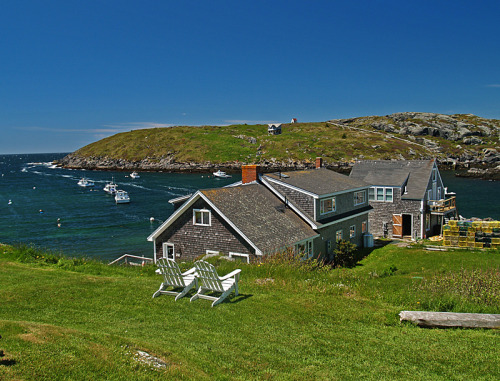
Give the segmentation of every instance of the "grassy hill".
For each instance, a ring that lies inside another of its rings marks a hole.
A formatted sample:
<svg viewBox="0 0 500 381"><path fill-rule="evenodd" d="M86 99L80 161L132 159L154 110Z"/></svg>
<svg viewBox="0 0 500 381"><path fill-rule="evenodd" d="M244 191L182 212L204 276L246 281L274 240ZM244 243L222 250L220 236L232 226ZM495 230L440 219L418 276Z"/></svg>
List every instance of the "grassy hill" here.
<svg viewBox="0 0 500 381"><path fill-rule="evenodd" d="M433 157L431 150L413 142L396 139L370 131L353 130L325 123L300 123L283 125L283 134L270 137L267 133L267 125L243 125L163 128L136 130L112 136L86 146L76 151L75 155L86 157L104 157L134 161L139 161L145 158L158 159L165 157L172 157L178 162L211 163L277 161L314 161L315 157L321 156L328 162L346 161L355 158L390 158L400 155L404 157Z"/></svg>
<svg viewBox="0 0 500 381"><path fill-rule="evenodd" d="M291 263L236 264L219 259L212 259L221 275L237 267L241 268L240 294L214 308L206 301L183 298L176 302L169 296L150 298L162 282L152 267L116 267L88 260L66 258L25 247L15 248L0 245L0 379L55 380L111 379L116 380L214 379L227 380L276 379L282 380L405 379L463 379L486 380L499 379L498 348L499 330L423 329L398 320L400 310L440 310L444 311L500 313L500 253L496 251L470 251L428 252L418 246L402 247L388 245L374 250L353 269L316 268L299 262ZM139 360L139 349L162 361L164 367L154 367ZM193 264L185 263L181 267L188 268Z"/></svg>
<svg viewBox="0 0 500 381"><path fill-rule="evenodd" d="M400 113L384 116L373 116L314 123L282 124L282 135L268 136L267 125L244 125L192 127L186 126L137 130L114 135L83 147L72 154L73 157L115 160L138 162L146 160L150 162L211 163L215 164L238 163L294 162L309 163L319 156L323 157L326 163L347 162L358 159L422 159L436 157L442 160L450 158L459 162L496 163L500 158L500 121L482 118L467 114L448 115L424 113Z"/></svg>

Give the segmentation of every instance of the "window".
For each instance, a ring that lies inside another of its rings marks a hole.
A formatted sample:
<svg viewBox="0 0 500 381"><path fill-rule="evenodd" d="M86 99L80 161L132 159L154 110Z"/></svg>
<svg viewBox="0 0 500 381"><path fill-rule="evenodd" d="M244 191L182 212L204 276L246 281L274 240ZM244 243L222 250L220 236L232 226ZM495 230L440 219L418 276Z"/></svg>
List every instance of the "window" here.
<svg viewBox="0 0 500 381"><path fill-rule="evenodd" d="M308 259L312 257L313 255L313 249L312 240L310 240L300 243L295 246L295 252L304 259Z"/></svg>
<svg viewBox="0 0 500 381"><path fill-rule="evenodd" d="M389 187L374 187L369 189L369 201L389 202L393 202L393 188Z"/></svg>
<svg viewBox="0 0 500 381"><path fill-rule="evenodd" d="M366 233L367 231L367 221L363 221L361 225L361 229L362 233Z"/></svg>
<svg viewBox="0 0 500 381"><path fill-rule="evenodd" d="M354 192L354 204L355 206L363 204L366 202L366 191L357 191L359 192Z"/></svg>
<svg viewBox="0 0 500 381"><path fill-rule="evenodd" d="M430 226L430 215L428 214L426 214L425 222L426 226L426 230L429 231L431 227Z"/></svg>
<svg viewBox="0 0 500 381"><path fill-rule="evenodd" d="M169 243L165 242L163 244L163 255L166 259L167 258L175 260L175 248L173 243Z"/></svg>
<svg viewBox="0 0 500 381"><path fill-rule="evenodd" d="M393 200L393 189L391 188L385 188L385 201L388 202L392 202Z"/></svg>
<svg viewBox="0 0 500 381"><path fill-rule="evenodd" d="M342 230L338 230L337 232L336 230L336 240L337 242L343 239L343 235Z"/></svg>
<svg viewBox="0 0 500 381"><path fill-rule="evenodd" d="M432 172L432 180L434 183L437 179L437 172L435 168L434 168Z"/></svg>
<svg viewBox="0 0 500 381"><path fill-rule="evenodd" d="M238 253L234 252L229 252L229 258L231 258L237 261L245 263L249 263L249 254Z"/></svg>
<svg viewBox="0 0 500 381"><path fill-rule="evenodd" d="M432 200L432 190L430 189L429 188L427 198L428 200Z"/></svg>
<svg viewBox="0 0 500 381"><path fill-rule="evenodd" d="M203 209L194 209L193 212L193 225L210 226L211 224L211 213L209 210Z"/></svg>
<svg viewBox="0 0 500 381"><path fill-rule="evenodd" d="M437 190L437 200L441 200L441 187L438 187Z"/></svg>
<svg viewBox="0 0 500 381"><path fill-rule="evenodd" d="M350 226L350 230L349 234L350 238L354 238L356 235L356 230L355 225L351 225L353 226Z"/></svg>
<svg viewBox="0 0 500 381"><path fill-rule="evenodd" d="M324 214L337 211L336 210L336 201L335 197L332 198L320 200L320 214Z"/></svg>

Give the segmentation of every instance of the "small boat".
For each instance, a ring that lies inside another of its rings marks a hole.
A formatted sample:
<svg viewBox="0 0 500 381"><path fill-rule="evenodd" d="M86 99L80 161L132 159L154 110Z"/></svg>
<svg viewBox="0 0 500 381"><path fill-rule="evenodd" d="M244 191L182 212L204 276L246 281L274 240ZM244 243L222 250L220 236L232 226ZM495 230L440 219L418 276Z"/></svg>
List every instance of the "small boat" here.
<svg viewBox="0 0 500 381"><path fill-rule="evenodd" d="M130 176L130 177L135 179L136 178L140 178L140 175L135 171L131 173Z"/></svg>
<svg viewBox="0 0 500 381"><path fill-rule="evenodd" d="M83 178L78 181L78 185L82 187L92 187L94 186L94 182L92 180L85 178Z"/></svg>
<svg viewBox="0 0 500 381"><path fill-rule="evenodd" d="M112 195L116 193L117 189L117 185L118 184L114 183L114 177L111 182L106 183L106 184L103 189L105 192Z"/></svg>
<svg viewBox="0 0 500 381"><path fill-rule="evenodd" d="M227 174L226 173L226 172L219 170L218 171L213 173L213 174L215 177L224 178L230 178L231 176Z"/></svg>
<svg viewBox="0 0 500 381"><path fill-rule="evenodd" d="M123 190L117 190L115 196L115 201L117 204L124 203L128 203L130 202L130 198L127 192Z"/></svg>

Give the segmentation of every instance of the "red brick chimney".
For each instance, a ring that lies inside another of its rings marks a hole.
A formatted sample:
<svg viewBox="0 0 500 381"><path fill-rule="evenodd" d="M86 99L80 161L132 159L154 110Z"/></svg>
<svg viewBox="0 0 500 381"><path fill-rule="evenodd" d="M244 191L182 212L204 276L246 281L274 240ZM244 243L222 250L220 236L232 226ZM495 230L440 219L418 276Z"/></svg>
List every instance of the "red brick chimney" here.
<svg viewBox="0 0 500 381"><path fill-rule="evenodd" d="M246 184L258 180L258 175L260 171L260 166L258 165L243 165L242 168L242 184Z"/></svg>
<svg viewBox="0 0 500 381"><path fill-rule="evenodd" d="M317 157L316 160L316 169L321 168L323 165L323 159L321 157Z"/></svg>

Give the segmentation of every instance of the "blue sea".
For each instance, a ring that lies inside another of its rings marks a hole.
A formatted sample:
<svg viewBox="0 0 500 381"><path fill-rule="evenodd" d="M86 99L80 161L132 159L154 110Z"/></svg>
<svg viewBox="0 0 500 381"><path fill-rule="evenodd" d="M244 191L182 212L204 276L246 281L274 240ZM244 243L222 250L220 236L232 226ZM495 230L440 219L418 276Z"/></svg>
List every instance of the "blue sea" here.
<svg viewBox="0 0 500 381"><path fill-rule="evenodd" d="M129 172L68 170L53 166L51 161L64 157L64 153L45 154L0 155L0 242L10 244L25 243L63 253L69 256L79 256L96 257L106 261L114 260L125 253L153 257L153 245L146 238L173 213L173 206L167 200L192 193L199 189L220 187L242 179L240 174L227 179L214 178L210 173L200 174L186 174L141 172L139 179L132 179ZM457 193L457 205L459 214L468 218L472 217L500 219L500 203L497 198L500 193L500 182L455 177L453 172L441 171L443 180L448 189ZM132 203L116 205L113 197L102 191L105 184L113 178L121 189L128 191ZM92 189L79 187L76 182L83 177L93 179L96 186Z"/></svg>
<svg viewBox="0 0 500 381"><path fill-rule="evenodd" d="M185 174L140 172L140 178L132 179L129 172L73 170L58 168L51 164L53 160L64 157L66 153L47 154L0 155L0 242L8 244L27 243L71 256L97 257L106 261L115 259L124 254L143 255L149 257L153 257L153 244L146 239L156 228L172 214L174 208L167 200L192 193L199 189L219 187L241 180L241 175L235 175L231 178L223 179L213 177L210 173L202 174ZM113 178L120 188L127 191L131 199L130 204L116 204L114 198L103 191L104 185ZM96 186L92 189L79 187L76 182L83 177L94 180Z"/></svg>

